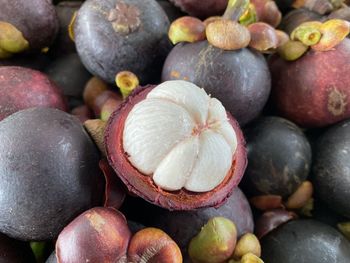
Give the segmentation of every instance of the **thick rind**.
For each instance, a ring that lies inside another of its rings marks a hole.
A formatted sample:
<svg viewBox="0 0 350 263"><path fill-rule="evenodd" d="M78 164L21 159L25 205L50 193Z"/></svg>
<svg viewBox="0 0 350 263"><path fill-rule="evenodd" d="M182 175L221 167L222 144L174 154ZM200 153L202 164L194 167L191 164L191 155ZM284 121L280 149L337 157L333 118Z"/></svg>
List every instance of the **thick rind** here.
<svg viewBox="0 0 350 263"><path fill-rule="evenodd" d="M127 187L129 191L141 197L147 201L154 204L170 210L190 210L207 207L218 207L232 194L234 187L238 185L244 173L247 163L247 156L244 137L242 132L234 118L228 112L229 121L235 130L238 142L236 151L231 168L228 173L223 182L213 190L205 193L195 193L182 189L182 190L170 192L163 190L156 186L151 177L142 174L128 161L128 157L124 151L122 141L124 125L126 119L133 106L146 97L146 96L155 86L150 85L137 88L119 108L113 113L108 122L105 134L105 142L108 160L110 164L117 174Z"/></svg>

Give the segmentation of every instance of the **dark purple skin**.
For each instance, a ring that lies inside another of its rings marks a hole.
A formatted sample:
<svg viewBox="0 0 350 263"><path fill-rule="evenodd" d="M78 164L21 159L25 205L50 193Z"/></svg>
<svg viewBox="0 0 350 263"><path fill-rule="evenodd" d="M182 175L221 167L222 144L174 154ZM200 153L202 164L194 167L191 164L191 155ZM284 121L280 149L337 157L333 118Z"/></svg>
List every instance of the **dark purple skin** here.
<svg viewBox="0 0 350 263"><path fill-rule="evenodd" d="M314 152L315 156L312 170L313 172L312 180L314 184L316 192L322 201L323 201L332 209L338 213L347 217L350 218L350 194L349 190L350 184L350 175L349 173L350 165L349 161L350 155L349 149L350 145L350 119L337 125L330 127L323 135L319 137L316 143Z"/></svg>
<svg viewBox="0 0 350 263"><path fill-rule="evenodd" d="M179 7L182 11L194 16L201 18L206 18L211 16L215 16L222 15L224 12L227 6L228 0L204 0L206 1L200 0L170 0L172 3Z"/></svg>
<svg viewBox="0 0 350 263"><path fill-rule="evenodd" d="M162 64L171 47L167 34L169 26L169 21L165 12L155 0L86 0L78 13L74 27L76 47L83 63L92 74L97 76L109 83L114 83L116 74L121 71L128 70L136 74L140 80L141 84L147 84L159 79ZM111 11L116 8L116 3L124 3L129 5L128 11L120 12L116 12L120 16L126 15L131 18L126 20L129 26L131 25L135 26L135 30L128 33L123 33L119 32L113 28L112 22L107 19ZM138 26L135 18L139 18L140 23ZM139 11L139 16L134 13Z"/></svg>
<svg viewBox="0 0 350 263"><path fill-rule="evenodd" d="M150 223L162 229L171 237L172 237L182 250L184 257L187 257L187 249L190 241L200 230L212 217L221 216L225 217L233 221L236 225L238 237L248 232L252 233L254 228L254 224L250 206L242 191L238 188L236 188L233 193L223 205L218 208L207 208L183 212L161 210L156 214L151 214Z"/></svg>
<svg viewBox="0 0 350 263"><path fill-rule="evenodd" d="M292 8L293 7L291 7L294 1L295 0L274 0L276 3L279 9L282 13L284 13Z"/></svg>
<svg viewBox="0 0 350 263"><path fill-rule="evenodd" d="M53 4L47 0L10 0L12 1L4 0L0 0L0 21L5 21L15 26L20 31L21 31L24 37L29 43L30 49L41 49L50 46L53 42L57 34L59 27L58 19Z"/></svg>
<svg viewBox="0 0 350 263"><path fill-rule="evenodd" d="M76 52L75 44L69 36L68 31L68 27L70 23L73 16L74 12L78 11L83 2L81 1L65 1L60 3L55 7L59 22L59 29L57 37L53 45L49 51L51 55L58 56L62 56L62 55Z"/></svg>
<svg viewBox="0 0 350 263"><path fill-rule="evenodd" d="M280 29L284 31L288 34L291 34L294 29L302 23L304 22L311 21L320 21L324 18L322 16L316 13L309 10L302 8L298 8L300 9L295 9L290 12L283 17L280 25L279 26Z"/></svg>
<svg viewBox="0 0 350 263"><path fill-rule="evenodd" d="M91 75L85 68L81 62L79 57L76 53L69 54L69 55L57 57L51 64L46 67L45 71L52 80L60 87L63 92L63 94L69 97L82 98L82 96L85 85L91 77Z"/></svg>
<svg viewBox="0 0 350 263"><path fill-rule="evenodd" d="M306 137L303 133L300 128L293 123L285 119L277 117L263 117L254 122L245 129L244 133L247 139L248 157L248 166L243 181L243 188L253 195L279 195L285 198L292 194L308 176L311 168L311 147Z"/></svg>
<svg viewBox="0 0 350 263"><path fill-rule="evenodd" d="M103 194L103 179L98 164L101 155L77 118L59 110L47 108L31 108L14 114L0 122L0 187L1 191L0 200L0 231L15 239L35 241L51 240L57 237L60 231L76 216L87 209L101 203Z"/></svg>
<svg viewBox="0 0 350 263"><path fill-rule="evenodd" d="M0 262L3 263L21 263L26 262L31 263L35 263L35 258L29 245L29 243L22 242L14 239L10 238L3 234L0 234Z"/></svg>
<svg viewBox="0 0 350 263"><path fill-rule="evenodd" d="M329 226L314 220L293 220L281 226L267 235L261 240L262 252L262 258L264 262L273 263L297 263L295 262L329 263L333 262L340 263L346 263L350 262L350 242L341 234L335 229Z"/></svg>
<svg viewBox="0 0 350 263"><path fill-rule="evenodd" d="M234 116L241 126L245 125L259 115L267 101L270 93L271 85L270 74L265 59L261 54L246 48L235 51L225 51L209 45L207 41L203 41L195 43L180 43L173 48L166 60L163 68L162 77L162 81L183 79L192 82L205 89L207 93L220 100L228 111Z"/></svg>

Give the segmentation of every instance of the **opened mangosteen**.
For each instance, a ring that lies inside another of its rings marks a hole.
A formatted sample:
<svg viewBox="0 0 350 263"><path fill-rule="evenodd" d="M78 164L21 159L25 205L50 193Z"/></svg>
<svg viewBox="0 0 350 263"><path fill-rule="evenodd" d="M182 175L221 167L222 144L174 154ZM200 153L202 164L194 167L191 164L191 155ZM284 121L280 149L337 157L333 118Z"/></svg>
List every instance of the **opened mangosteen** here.
<svg viewBox="0 0 350 263"><path fill-rule="evenodd" d="M189 210L203 207L220 206L232 192L234 188L240 181L246 166L246 153L243 135L236 121L225 109L219 100L210 97L204 90L189 82L183 81L169 81L156 86L147 86L136 90L109 119L105 135L105 143L109 162L118 175L131 192L143 198L147 201L170 210Z"/></svg>
<svg viewBox="0 0 350 263"><path fill-rule="evenodd" d="M313 169L313 176L312 178L315 185L315 190L321 199L332 209L344 216L350 217L350 206L349 202L350 194L348 190L350 186L350 177L349 172L350 166L349 161L350 151L349 153L350 141L350 119L335 126L330 128L321 136L318 139L315 146L315 153Z"/></svg>
<svg viewBox="0 0 350 263"><path fill-rule="evenodd" d="M294 220L283 225L271 232L261 240L262 252L262 258L265 262L272 263L280 263L282 259L284 263L306 262L321 263L337 262L338 263L345 263L350 261L350 243L344 236L335 229L329 226L314 220Z"/></svg>
<svg viewBox="0 0 350 263"><path fill-rule="evenodd" d="M50 46L53 42L58 31L59 25L57 15L54 7L51 1L43 0L34 0L30 1L24 0L15 0L9 1L5 0L1 0L0 3L1 8L0 13L0 30L1 34L0 49L0 58L8 56L14 53L18 53L28 49L41 49Z"/></svg>
<svg viewBox="0 0 350 263"><path fill-rule="evenodd" d="M206 92L219 99L225 107L238 121L240 125L244 125L249 122L260 114L269 97L271 85L270 80L270 75L267 64L263 56L256 51L246 48L251 40L251 35L248 29L237 22L241 16L247 9L249 5L249 1L230 1L222 19L219 18L206 27L206 36L208 40L191 43L182 42L177 44L168 55L163 68L162 77L162 81L173 80L186 80L192 82L205 89ZM170 39L172 37L169 30Z"/></svg>
<svg viewBox="0 0 350 263"><path fill-rule="evenodd" d="M170 45L167 36L167 32L169 25L169 21L165 13L158 3L154 0L89 0L84 2L77 15L74 28L76 46L83 63L90 72L95 75L110 83L114 83L116 74L121 71L126 70L134 72L144 84L149 83L154 79L158 79L161 71L161 66L170 49Z"/></svg>
<svg viewBox="0 0 350 263"><path fill-rule="evenodd" d="M244 179L244 188L252 194L275 195L286 197L294 193L297 189L307 177L311 168L311 147L306 137L300 129L293 123L285 119L277 117L263 117L254 122L245 129L245 134L247 139L248 159L248 165Z"/></svg>
<svg viewBox="0 0 350 263"><path fill-rule="evenodd" d="M65 225L81 212L101 202L103 191L103 177L99 169L99 152L77 118L57 109L45 108L31 108L13 114L0 122L0 187L1 191L0 200L0 231L14 238L22 240L47 240L56 238Z"/></svg>
<svg viewBox="0 0 350 263"><path fill-rule="evenodd" d="M34 107L45 107L56 108L64 111L67 110L66 102L61 90L44 74L38 71L26 68L8 66L10 67L0 67L0 120L1 120L15 112L24 109Z"/></svg>
<svg viewBox="0 0 350 263"><path fill-rule="evenodd" d="M291 35L293 41L284 47L283 53L290 53L289 56L284 55L271 57L269 63L272 75L272 100L280 114L290 120L304 127L323 127L341 121L350 117L350 113L349 102L350 92L348 88L350 84L349 74L350 66L348 62L350 58L350 40L346 37L350 31L350 24L346 21L337 19L333 19L322 23L317 21L307 22L294 29ZM296 44L303 49L301 53L294 57L293 53L300 52L294 48Z"/></svg>

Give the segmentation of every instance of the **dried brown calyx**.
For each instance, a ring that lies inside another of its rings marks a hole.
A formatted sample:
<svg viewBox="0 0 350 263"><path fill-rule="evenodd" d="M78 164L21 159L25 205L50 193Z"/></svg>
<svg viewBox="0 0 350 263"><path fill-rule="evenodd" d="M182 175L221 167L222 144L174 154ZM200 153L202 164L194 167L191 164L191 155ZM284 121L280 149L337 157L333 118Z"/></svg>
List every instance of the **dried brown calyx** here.
<svg viewBox="0 0 350 263"><path fill-rule="evenodd" d="M126 34L127 34L131 33L135 31L140 27L141 23L140 15L141 13L139 9L135 6L127 4L122 1L118 1L115 7L116 8L111 9L109 13L108 12L107 20L111 22L114 29L117 33Z"/></svg>

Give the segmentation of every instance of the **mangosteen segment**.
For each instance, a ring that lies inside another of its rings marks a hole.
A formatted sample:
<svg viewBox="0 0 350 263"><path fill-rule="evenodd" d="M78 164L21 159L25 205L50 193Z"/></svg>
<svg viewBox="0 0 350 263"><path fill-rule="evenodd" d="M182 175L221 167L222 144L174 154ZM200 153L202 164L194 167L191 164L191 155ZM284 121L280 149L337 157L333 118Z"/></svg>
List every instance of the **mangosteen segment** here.
<svg viewBox="0 0 350 263"><path fill-rule="evenodd" d="M169 209L185 210L202 207L219 205L232 191L233 187L237 185L241 178L246 165L246 155L243 136L232 116L226 113L225 109L218 100L207 95L204 90L191 83L184 81L168 81L156 87L152 86L139 89L131 95L128 99L111 117L107 126L105 140L107 151L107 155L112 166L130 190L148 201Z"/></svg>

